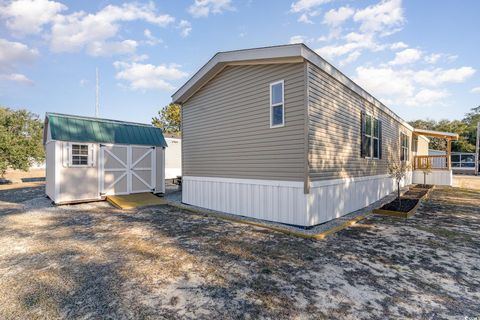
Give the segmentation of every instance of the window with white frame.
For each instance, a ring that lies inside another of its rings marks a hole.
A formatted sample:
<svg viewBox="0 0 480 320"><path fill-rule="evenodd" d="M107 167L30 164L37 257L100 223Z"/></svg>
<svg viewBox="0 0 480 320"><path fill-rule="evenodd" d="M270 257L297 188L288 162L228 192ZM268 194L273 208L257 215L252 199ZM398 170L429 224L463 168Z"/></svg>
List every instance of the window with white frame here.
<svg viewBox="0 0 480 320"><path fill-rule="evenodd" d="M71 144L71 164L74 166L86 166L88 165L89 153L89 148L87 144Z"/></svg>
<svg viewBox="0 0 480 320"><path fill-rule="evenodd" d="M373 158L375 159L379 159L380 157L380 126L381 128L380 120L373 118L372 121L373 126L372 139L372 148Z"/></svg>
<svg viewBox="0 0 480 320"><path fill-rule="evenodd" d="M380 120L376 118L369 114L362 112L362 140L361 151L362 157L366 158L377 159L381 159L382 155L381 156L382 140L381 136L382 130L382 124Z"/></svg>
<svg viewBox="0 0 480 320"><path fill-rule="evenodd" d="M400 136L401 144L400 160L403 161L408 161L409 159L409 139L408 135L407 135L402 132Z"/></svg>
<svg viewBox="0 0 480 320"><path fill-rule="evenodd" d="M282 80L270 84L270 126L271 128L284 126L285 121L284 116L284 81Z"/></svg>

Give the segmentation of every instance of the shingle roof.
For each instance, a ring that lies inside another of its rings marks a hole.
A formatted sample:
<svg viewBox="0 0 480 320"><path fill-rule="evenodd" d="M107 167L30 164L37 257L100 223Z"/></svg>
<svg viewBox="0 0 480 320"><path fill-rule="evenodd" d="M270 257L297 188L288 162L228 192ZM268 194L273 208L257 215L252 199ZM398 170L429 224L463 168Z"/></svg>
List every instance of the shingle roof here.
<svg viewBox="0 0 480 320"><path fill-rule="evenodd" d="M46 122L49 126L52 140L84 142L89 142L119 144L146 145L166 147L167 145L161 129L145 124L97 118L86 117L53 113L47 113L46 118Z"/></svg>

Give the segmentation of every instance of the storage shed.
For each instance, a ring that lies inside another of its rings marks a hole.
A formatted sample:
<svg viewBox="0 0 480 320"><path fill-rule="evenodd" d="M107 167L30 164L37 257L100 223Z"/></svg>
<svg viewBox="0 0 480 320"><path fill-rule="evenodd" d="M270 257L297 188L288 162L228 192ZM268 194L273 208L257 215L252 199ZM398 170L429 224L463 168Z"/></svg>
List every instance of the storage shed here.
<svg viewBox="0 0 480 320"><path fill-rule="evenodd" d="M167 145L161 130L150 125L130 122L53 113L47 113L45 118L44 141L46 156L46 194L56 204L87 201L104 199L108 195L119 195L145 192L164 193L165 189L165 149Z"/></svg>

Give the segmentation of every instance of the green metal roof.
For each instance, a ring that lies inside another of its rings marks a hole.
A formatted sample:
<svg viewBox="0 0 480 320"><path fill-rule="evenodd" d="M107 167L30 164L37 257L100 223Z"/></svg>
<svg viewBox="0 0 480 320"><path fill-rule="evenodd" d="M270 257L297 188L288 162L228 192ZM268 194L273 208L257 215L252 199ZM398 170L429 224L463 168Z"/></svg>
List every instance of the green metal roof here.
<svg viewBox="0 0 480 320"><path fill-rule="evenodd" d="M154 127L150 125L106 119L77 116L53 113L47 113L46 120L49 127L52 140L84 142L89 142L119 144L145 145L166 147L167 145L161 129Z"/></svg>

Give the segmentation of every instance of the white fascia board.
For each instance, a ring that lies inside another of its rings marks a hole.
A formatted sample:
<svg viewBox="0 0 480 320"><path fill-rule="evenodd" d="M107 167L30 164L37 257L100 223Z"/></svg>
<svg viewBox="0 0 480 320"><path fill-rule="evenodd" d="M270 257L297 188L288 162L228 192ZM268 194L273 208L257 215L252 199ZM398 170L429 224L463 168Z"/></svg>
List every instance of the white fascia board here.
<svg viewBox="0 0 480 320"><path fill-rule="evenodd" d="M229 64L242 61L274 59L299 57L307 60L318 67L338 81L356 93L360 96L388 114L390 116L411 131L415 129L377 99L320 56L314 51L303 44L294 44L290 45L285 45L269 47L238 50L237 51L219 52L214 56L178 90L172 96L173 103L184 103L195 91L195 87L199 88L224 67Z"/></svg>
<svg viewBox="0 0 480 320"><path fill-rule="evenodd" d="M208 78L202 79L210 73L215 73L215 68L220 64L220 69L227 64L243 61L269 59L295 57L301 57L301 45L287 45L285 46L279 46L262 48L238 50L236 51L220 52L216 54L197 72L179 89L172 95L172 101L175 103L182 103L185 98L185 94L201 80L209 80Z"/></svg>
<svg viewBox="0 0 480 320"><path fill-rule="evenodd" d="M303 45L302 50L302 55L305 59L309 61L318 67L348 88L356 93L360 96L388 114L390 116L396 120L410 130L413 131L413 127L397 115L391 110L372 95L362 88L357 84L332 65L325 60L315 52L309 48Z"/></svg>

